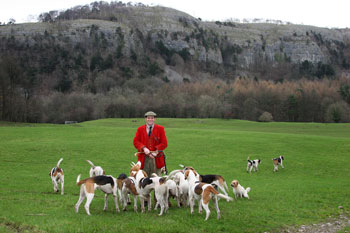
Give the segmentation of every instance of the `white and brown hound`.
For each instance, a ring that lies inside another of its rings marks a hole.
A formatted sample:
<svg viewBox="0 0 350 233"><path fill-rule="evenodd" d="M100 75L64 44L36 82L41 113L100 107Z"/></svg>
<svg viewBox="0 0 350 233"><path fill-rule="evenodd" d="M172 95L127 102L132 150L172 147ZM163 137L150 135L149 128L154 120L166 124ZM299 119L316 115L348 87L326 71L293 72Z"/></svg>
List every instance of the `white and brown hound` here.
<svg viewBox="0 0 350 233"><path fill-rule="evenodd" d="M61 195L65 194L64 193L64 176L63 169L60 168L60 163L62 162L63 158L60 158L60 159L57 163L56 167L52 168L49 174L49 175L51 178L53 185L54 192L59 192L58 184L61 183Z"/></svg>
<svg viewBox="0 0 350 233"><path fill-rule="evenodd" d="M251 188L249 187L248 186L245 190L245 188L239 184L238 180L234 180L231 182L231 186L233 189L234 195L236 199L240 197L243 198L243 197L249 199L248 192L250 192Z"/></svg>
<svg viewBox="0 0 350 233"><path fill-rule="evenodd" d="M201 214L202 210L202 205L206 212L206 216L205 220L207 220L208 219L210 215L209 204L210 199L213 199L214 203L217 213L217 217L219 220L220 216L220 210L218 204L218 197L223 198L229 201L233 200L231 197L221 194L217 191L215 189L211 184L202 183L198 182L196 171L192 170L193 169L188 169L185 173L185 178L188 180L189 184L189 200L191 212L192 215L193 211L194 203L195 198L199 203L199 211Z"/></svg>
<svg viewBox="0 0 350 233"><path fill-rule="evenodd" d="M179 188L175 181L171 179L168 179L171 177L167 176L162 177L162 178L166 179L163 182L165 181L165 185L167 186L168 194L167 193L168 198L167 203L169 208L171 205L171 203L169 199L172 198L176 200L177 202L178 207L181 207L180 203L179 192ZM156 178L160 179L161 177L160 177L156 174L154 172L151 176L152 178ZM157 197L157 202L155 206L155 211L161 203L158 199ZM158 182L156 184L160 183L160 180L158 180ZM157 189L155 186L155 194Z"/></svg>
<svg viewBox="0 0 350 233"><path fill-rule="evenodd" d="M273 160L274 168L274 172L277 171L278 171L278 165L279 165L283 168L284 168L283 163L284 158L283 156L279 156L278 158L271 159Z"/></svg>
<svg viewBox="0 0 350 233"><path fill-rule="evenodd" d="M118 192L119 200L121 203L121 204L123 203L122 196L122 191L123 181L128 178L126 174L124 173L122 173L118 176L117 181L117 190ZM130 199L128 197L127 201L128 205L130 203Z"/></svg>
<svg viewBox="0 0 350 233"><path fill-rule="evenodd" d="M86 161L91 165L91 167L89 173L90 177L95 176L104 175L106 174L104 170L103 170L101 166L96 166L89 160Z"/></svg>
<svg viewBox="0 0 350 233"><path fill-rule="evenodd" d="M189 184L187 180L185 180L185 176L184 176L183 172L177 172L174 177L174 181L175 181L178 187L178 192L179 197L178 197L180 204L181 205L186 206L184 205L188 206L188 196Z"/></svg>
<svg viewBox="0 0 350 233"><path fill-rule="evenodd" d="M79 207L85 198L86 196L87 200L84 206L86 211L89 216L90 214L89 207L94 197L94 190L99 189L105 193L105 199L104 210L107 210L108 200L108 194L112 194L113 196L116 209L117 212L120 212L118 204L117 195L117 183L116 179L112 176L94 176L80 181L80 174L79 174L76 182L78 186L82 186L80 188L80 196L78 201L75 206L75 210L78 214Z"/></svg>
<svg viewBox="0 0 350 233"><path fill-rule="evenodd" d="M199 175L197 172L196 177L200 182L201 182L209 184L213 184L217 186L227 197L228 195L227 190L228 192L228 187L224 178L220 175L211 175L213 174L205 175ZM193 167L185 167L185 166L180 164L180 168L181 167L185 168L183 170L184 173L188 170L196 171L195 170Z"/></svg>
<svg viewBox="0 0 350 233"><path fill-rule="evenodd" d="M137 193L141 203L141 211L145 213L145 205L144 207L145 201L146 201L148 205L148 211L151 211L151 198L150 194L153 189L154 189L154 185L150 185L153 183L148 179L148 177L147 173L140 168L142 164L138 161L136 164L132 162L132 166L130 172L130 176L134 177L135 179L135 184Z"/></svg>
<svg viewBox="0 0 350 233"><path fill-rule="evenodd" d="M129 196L129 195L133 195L134 197L134 211L137 212L137 198L138 194L136 188L136 181L134 177L128 177L122 180L121 197L121 201L123 206L123 210L126 211L126 208L129 201L130 203ZM119 184L118 185L119 187Z"/></svg>
<svg viewBox="0 0 350 233"><path fill-rule="evenodd" d="M213 184L217 185L220 190L227 196L228 196L228 193L225 191L228 191L228 187L224 178L220 175L200 175L199 180L201 182L209 184Z"/></svg>
<svg viewBox="0 0 350 233"><path fill-rule="evenodd" d="M150 180L147 182L149 186L153 185L155 196L155 197L157 201L155 207L155 211L159 205L161 208L159 215L160 217L165 211L165 214L168 210L169 206L169 188L168 177L164 177L154 176L155 177L148 178L146 178Z"/></svg>

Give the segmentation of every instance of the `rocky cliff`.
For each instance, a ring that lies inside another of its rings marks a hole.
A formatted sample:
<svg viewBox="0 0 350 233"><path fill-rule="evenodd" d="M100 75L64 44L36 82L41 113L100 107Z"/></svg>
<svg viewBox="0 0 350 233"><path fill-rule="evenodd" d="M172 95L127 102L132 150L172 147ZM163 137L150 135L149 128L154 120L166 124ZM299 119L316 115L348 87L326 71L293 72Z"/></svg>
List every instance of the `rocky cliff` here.
<svg viewBox="0 0 350 233"><path fill-rule="evenodd" d="M39 45L46 44L43 49L48 48L54 44L66 49L68 53L76 51L77 46L85 51L83 54L91 71L91 60L97 52L105 61L108 56L134 60L136 65L144 64L143 60L147 56L150 64L155 64L162 72L151 73L151 75L165 74L168 80L189 80L212 76L225 77L231 77L237 75L267 75L262 72L266 66L273 68L293 67L299 69L305 60L308 65L330 65L339 73L349 68L350 60L350 29L331 29L300 25L252 24L229 22L204 22L189 15L173 9L161 7L130 6L118 8L113 11L114 16L112 21L91 19L62 20L51 23L34 23L0 26L1 54L13 48L10 41L23 51ZM139 75L143 72L135 67L133 72ZM118 61L113 59L114 64Z"/></svg>

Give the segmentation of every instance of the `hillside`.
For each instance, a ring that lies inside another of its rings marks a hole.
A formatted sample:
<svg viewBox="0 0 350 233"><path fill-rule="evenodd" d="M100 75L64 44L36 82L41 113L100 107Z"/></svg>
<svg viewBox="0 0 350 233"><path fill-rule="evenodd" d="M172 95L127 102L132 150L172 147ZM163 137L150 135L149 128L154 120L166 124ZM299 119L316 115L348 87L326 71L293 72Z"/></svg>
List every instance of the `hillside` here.
<svg viewBox="0 0 350 233"><path fill-rule="evenodd" d="M5 103L10 95L18 91L28 99L33 95L48 96L54 91L65 93L79 92L105 95L117 88L128 89L142 93L147 84L156 89L168 84L177 84L202 82L206 80L221 80L225 82L232 82L238 77L245 77L257 80L271 80L275 82L294 81L303 78L311 80L329 78L337 80L343 77L348 77L348 70L350 66L350 29L328 29L302 25L254 24L227 22L204 22L189 15L173 9L161 7L134 6L117 3L94 2L89 6L76 7L54 16L48 13L42 15L43 22L0 26L0 71L4 78L1 95L2 103L1 111L9 107L10 103ZM337 102L339 96L331 98ZM259 110L259 116L264 110Z"/></svg>
<svg viewBox="0 0 350 233"><path fill-rule="evenodd" d="M229 22L203 22L184 13L170 8L138 6L113 8L113 21L92 19L62 20L51 23L41 23L0 26L0 36L3 45L1 51L3 53L9 50L9 38L18 46L25 47L29 50L35 46L41 46L46 43L53 44L72 49L78 46L86 50L87 66L91 65L91 60L97 52L101 52L100 56L105 59L110 55L114 58L120 54L139 63L151 53L158 64L170 80L185 78L192 80L198 78L202 72L224 78L233 78L237 75L245 74L249 76L253 75L267 79L276 78L263 74L266 70L280 67L285 69L286 65L293 73L294 65L300 66L304 62L308 67L317 64L323 68L331 68L331 72L309 73L306 69L304 75L329 75L340 74L350 67L350 29L330 29L299 25L283 25L256 23L245 24ZM296 76L304 74L295 74L295 76L287 75L277 78L299 78Z"/></svg>

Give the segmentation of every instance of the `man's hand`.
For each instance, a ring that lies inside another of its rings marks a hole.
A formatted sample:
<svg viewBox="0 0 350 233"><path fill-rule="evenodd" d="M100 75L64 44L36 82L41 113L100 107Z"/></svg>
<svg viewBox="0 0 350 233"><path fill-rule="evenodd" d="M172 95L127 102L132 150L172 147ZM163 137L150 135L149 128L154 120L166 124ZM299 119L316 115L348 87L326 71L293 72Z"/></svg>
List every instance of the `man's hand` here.
<svg viewBox="0 0 350 233"><path fill-rule="evenodd" d="M149 155L150 154L150 150L146 147L144 147L143 150L146 155Z"/></svg>
<svg viewBox="0 0 350 233"><path fill-rule="evenodd" d="M157 156L158 152L158 150L151 152L148 148L144 147L143 150L145 154L146 155L151 158L155 158Z"/></svg>
<svg viewBox="0 0 350 233"><path fill-rule="evenodd" d="M158 154L158 150L157 150L155 151L154 151L151 153L152 157L156 157Z"/></svg>

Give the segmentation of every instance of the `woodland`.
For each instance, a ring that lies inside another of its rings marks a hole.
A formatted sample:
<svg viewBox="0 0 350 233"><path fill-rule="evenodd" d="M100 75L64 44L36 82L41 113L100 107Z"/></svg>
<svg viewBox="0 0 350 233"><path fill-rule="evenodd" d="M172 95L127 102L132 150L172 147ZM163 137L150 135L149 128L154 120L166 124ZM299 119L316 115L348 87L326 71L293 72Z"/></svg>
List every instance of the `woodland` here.
<svg viewBox="0 0 350 233"><path fill-rule="evenodd" d="M224 38L204 30L199 26L188 35L188 40L195 39L208 49L214 44L222 52L223 64L197 61L187 49L172 50L160 39L154 40L151 33L147 33L132 27L132 33L142 45L142 52L127 48L126 32L122 27L116 26L112 39L96 24L92 23L84 33L87 37L76 42L62 34L55 34L46 29L43 33L25 34L20 38L9 33L0 37L0 120L17 122L60 123L67 121L86 121L103 118L131 118L142 117L146 111L151 110L157 113L159 117L174 118L211 118L240 119L265 122L276 121L303 122L350 122L350 80L348 72L350 60L350 43L345 43L338 46L329 63L314 63L306 60L298 63L291 62L287 57L271 63L263 59L245 70L246 75L242 75L242 69L230 62L226 62L228 58L233 60L240 56L242 47L227 43ZM118 15L114 12L133 7L147 7L141 4L130 5L119 2L106 3L102 2L94 2L89 5L76 7L62 12L52 11L40 15L38 24L48 25L52 28L60 28L66 22L91 19L112 22L119 22ZM192 78L183 77L179 80L170 80L165 71L166 67L174 67L179 70L187 70ZM218 25L223 24L234 27L233 22L214 22ZM315 34L312 38L320 43L321 38ZM186 21L180 17L178 21L186 27ZM0 28L16 26L13 22ZM116 44L111 44L109 40L114 40Z"/></svg>

